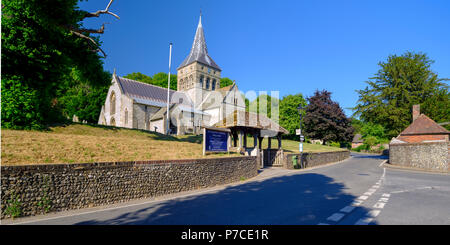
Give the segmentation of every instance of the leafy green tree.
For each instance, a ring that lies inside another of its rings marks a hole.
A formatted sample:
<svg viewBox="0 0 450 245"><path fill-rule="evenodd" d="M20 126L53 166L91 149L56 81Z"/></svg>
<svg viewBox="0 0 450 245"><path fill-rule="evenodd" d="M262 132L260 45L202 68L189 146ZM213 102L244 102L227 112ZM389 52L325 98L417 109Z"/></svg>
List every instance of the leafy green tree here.
<svg viewBox="0 0 450 245"><path fill-rule="evenodd" d="M278 116L279 114L279 100L266 94L262 94L259 96L254 100L250 102L249 103L249 109L248 111L257 113L261 113L265 115L270 118L272 117L272 110L276 110L273 112L278 112ZM265 104L266 105L264 108L261 106Z"/></svg>
<svg viewBox="0 0 450 245"><path fill-rule="evenodd" d="M143 82L145 83L152 84L152 77L146 75L139 72L134 72L130 74L129 74L123 77L137 81ZM167 88L167 85L166 86Z"/></svg>
<svg viewBox="0 0 450 245"><path fill-rule="evenodd" d="M354 130L351 124L351 120L347 118L342 109L337 102L331 100L331 92L325 90L321 91L316 91L313 96L308 98L308 105L306 108L306 113L304 123L305 134L312 139L322 139L325 145L328 141L341 142L348 142L352 140Z"/></svg>
<svg viewBox="0 0 450 245"><path fill-rule="evenodd" d="M374 136L368 136L368 137L364 139L364 143L366 150L369 150L374 146L379 143L378 139Z"/></svg>
<svg viewBox="0 0 450 245"><path fill-rule="evenodd" d="M139 72L133 72L123 77L138 81L146 83L165 88L167 88L168 76L168 74L163 72L156 73L153 77L143 74ZM175 90L177 90L177 75L175 74L171 74L170 83L170 89Z"/></svg>
<svg viewBox="0 0 450 245"><path fill-rule="evenodd" d="M58 100L63 116L71 120L75 114L81 122L85 120L90 123L97 123L101 108L105 101L111 80L111 74L108 72L104 72L101 82L94 84L88 81L84 80L79 71L73 68L64 80L66 84L58 91Z"/></svg>
<svg viewBox="0 0 450 245"><path fill-rule="evenodd" d="M162 72L155 74L152 78L152 84L160 87L167 88L168 76L168 74L163 72ZM173 74L171 74L170 83L170 89L175 90L177 90L177 75Z"/></svg>
<svg viewBox="0 0 450 245"><path fill-rule="evenodd" d="M361 132L361 130L363 126L363 122L356 118L352 117L351 120L351 124L354 129L354 134L360 134Z"/></svg>
<svg viewBox="0 0 450 245"><path fill-rule="evenodd" d="M378 124L375 124L371 122L364 124L361 129L361 134L363 139L366 139L370 137L375 137L376 139L376 143L379 143L383 141L387 140L385 133L385 130L383 126Z"/></svg>
<svg viewBox="0 0 450 245"><path fill-rule="evenodd" d="M421 104L421 112L438 122L450 121L450 101L449 86L442 82L450 79L438 78L437 74L432 71L430 67L434 61L430 60L426 54L420 53L407 52L401 56L393 55L389 56L387 62L379 62L380 69L377 74L366 82L368 85L364 90L357 90L359 97L356 107L352 108L359 117L366 122L370 122L381 125L385 128L387 137L395 137L411 123L412 119L411 107L415 104Z"/></svg>
<svg viewBox="0 0 450 245"><path fill-rule="evenodd" d="M46 1L32 0L22 1L4 0L2 4L2 18L1 25L2 29L1 56L2 61L1 80L2 97L1 104L2 109L1 114L2 127L22 129L43 129L47 123L63 120L56 94L61 87L61 83L72 68L76 68L84 79L96 84L103 75L103 65L99 52L106 53L99 47L99 37L91 37L90 33L103 33L104 26L97 30L85 29L82 24L82 20L89 17L98 17L98 13L90 13L78 9L76 0L50 0Z"/></svg>
<svg viewBox="0 0 450 245"><path fill-rule="evenodd" d="M297 137L294 131L300 127L300 117L299 113L297 109L300 104L305 108L307 103L302 94L300 93L293 95L287 95L282 98L280 102L280 111L279 115L280 119L280 125L284 128L289 131L288 138L298 139L298 135ZM302 110L302 116L304 117L306 111Z"/></svg>
<svg viewBox="0 0 450 245"><path fill-rule="evenodd" d="M222 88L233 84L233 82L230 78L224 77L225 78L221 78L220 81L220 87Z"/></svg>

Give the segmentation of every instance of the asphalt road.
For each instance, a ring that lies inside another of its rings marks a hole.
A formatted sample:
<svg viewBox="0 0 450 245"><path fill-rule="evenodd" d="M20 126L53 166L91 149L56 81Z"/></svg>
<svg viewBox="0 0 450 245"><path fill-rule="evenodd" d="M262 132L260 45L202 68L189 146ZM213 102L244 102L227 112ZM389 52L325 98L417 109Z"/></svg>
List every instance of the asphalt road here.
<svg viewBox="0 0 450 245"><path fill-rule="evenodd" d="M352 154L351 158L340 163L309 170L294 170L266 169L256 178L236 184L179 194L163 198L142 200L108 206L57 213L14 220L6 220L1 223L33 224L118 225L144 224L157 225L206 225L210 224L247 225L276 225L280 224L297 225L381 225L404 224L450 224L450 175L418 172L393 169L381 166L385 158L378 156Z"/></svg>

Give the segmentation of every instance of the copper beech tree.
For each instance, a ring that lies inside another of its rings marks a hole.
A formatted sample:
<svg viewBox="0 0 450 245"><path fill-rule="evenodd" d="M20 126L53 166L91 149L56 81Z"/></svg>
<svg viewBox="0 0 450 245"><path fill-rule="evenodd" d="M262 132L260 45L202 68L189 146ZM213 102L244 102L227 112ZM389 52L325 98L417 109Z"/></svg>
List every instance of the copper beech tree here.
<svg viewBox="0 0 450 245"><path fill-rule="evenodd" d="M315 91L314 95L308 98L308 103L304 120L304 133L311 139L321 139L325 144L332 141L341 143L346 142L350 142L353 137L354 128L351 125L351 119L347 117L337 102L331 100L331 92L325 90L321 91Z"/></svg>

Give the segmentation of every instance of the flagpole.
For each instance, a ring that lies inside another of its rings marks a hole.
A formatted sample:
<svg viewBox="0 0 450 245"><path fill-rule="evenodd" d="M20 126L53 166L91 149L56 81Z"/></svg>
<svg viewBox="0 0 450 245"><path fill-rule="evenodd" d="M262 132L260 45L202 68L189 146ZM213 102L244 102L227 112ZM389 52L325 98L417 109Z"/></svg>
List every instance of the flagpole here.
<svg viewBox="0 0 450 245"><path fill-rule="evenodd" d="M170 43L169 56L169 65L168 80L167 97L167 110L166 127L166 134L169 134L170 120L169 112L170 96L170 78L171 72L170 74L171 68L171 59L172 47L172 43Z"/></svg>

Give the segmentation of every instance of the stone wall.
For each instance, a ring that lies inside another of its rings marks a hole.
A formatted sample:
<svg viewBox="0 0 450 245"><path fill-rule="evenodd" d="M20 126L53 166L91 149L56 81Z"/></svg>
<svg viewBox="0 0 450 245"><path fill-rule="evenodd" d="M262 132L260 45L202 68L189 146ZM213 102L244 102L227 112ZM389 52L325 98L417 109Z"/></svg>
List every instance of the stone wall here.
<svg viewBox="0 0 450 245"><path fill-rule="evenodd" d="M344 160L350 157L350 152L348 151L338 151L334 152L330 152L310 153L303 153L302 156L303 164L306 168L322 165L330 163L337 162ZM285 154L284 168L290 169L294 169L292 158L296 155L298 160L297 161L299 165L300 163L300 155L302 154L297 153L298 154Z"/></svg>
<svg viewBox="0 0 450 245"><path fill-rule="evenodd" d="M9 204L10 200L17 198L21 211L21 216L37 215L44 212L44 208L38 204L49 204L47 212L69 210L121 202L133 199L144 198L214 186L238 181L256 176L259 165L256 157L230 157L225 158L182 160L148 161L100 163L74 164L33 165L21 166L1 166L1 219L9 217L5 211Z"/></svg>
<svg viewBox="0 0 450 245"><path fill-rule="evenodd" d="M444 172L449 172L449 142L429 142L427 143L415 143L393 144L390 145L389 154L389 164L396 165L406 167L418 168L423 169Z"/></svg>

